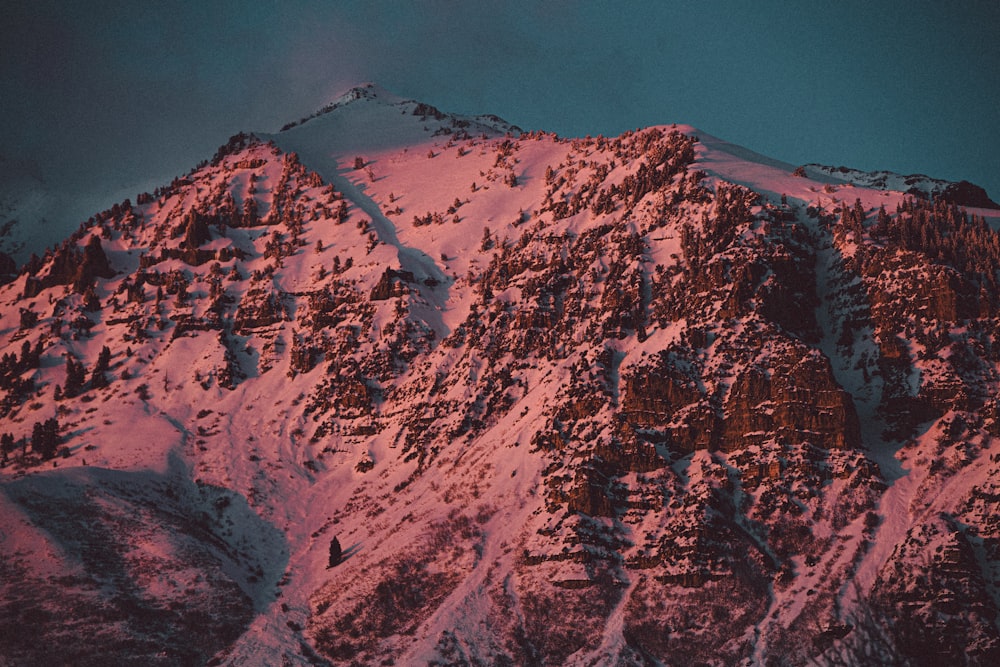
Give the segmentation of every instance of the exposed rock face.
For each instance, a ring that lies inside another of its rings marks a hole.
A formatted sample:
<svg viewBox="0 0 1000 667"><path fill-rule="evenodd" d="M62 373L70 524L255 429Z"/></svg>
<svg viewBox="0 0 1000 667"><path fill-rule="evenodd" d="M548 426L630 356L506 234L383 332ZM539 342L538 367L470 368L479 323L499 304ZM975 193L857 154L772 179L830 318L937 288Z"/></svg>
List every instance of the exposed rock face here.
<svg viewBox="0 0 1000 667"><path fill-rule="evenodd" d="M91 284L95 278L109 278L113 276L114 272L102 247L100 239L97 235L92 235L84 246L82 259L74 274L74 285L79 287Z"/></svg>
<svg viewBox="0 0 1000 667"><path fill-rule="evenodd" d="M859 424L851 396L836 383L828 359L809 350L803 357L796 360L774 359L770 368L750 367L739 375L727 398L724 409L722 448L731 451L741 449L750 442L775 437L783 441L796 444L807 441L826 449L856 448L861 444Z"/></svg>
<svg viewBox="0 0 1000 667"><path fill-rule="evenodd" d="M239 332L246 332L250 330L265 327L279 323L285 320L286 316L280 295L271 292L251 291L246 294L237 311L234 318L234 331Z"/></svg>
<svg viewBox="0 0 1000 667"><path fill-rule="evenodd" d="M399 271L391 269L386 269L379 281L372 289L369 298L372 301L380 301L402 296L407 293L406 283L410 283L414 282L414 276L412 272L406 271Z"/></svg>
<svg viewBox="0 0 1000 667"><path fill-rule="evenodd" d="M48 272L42 277L29 276L24 289L24 297L29 298L38 294L44 288L59 285L71 285L75 292L81 293L91 286L96 278L109 278L115 275L103 250L100 238L92 233L82 250L71 242L64 243L51 258Z"/></svg>
<svg viewBox="0 0 1000 667"><path fill-rule="evenodd" d="M687 406L698 402L703 396L703 392L699 390L697 380L684 374L671 360L669 352L663 351L658 355L655 365L638 367L624 378L622 390L622 411L632 423L642 427L663 427L670 423L678 411Z"/></svg>
<svg viewBox="0 0 1000 667"><path fill-rule="evenodd" d="M964 180L957 183L950 184L945 190L942 196L945 200L959 206L978 208L1000 209L1000 205L990 199L984 188Z"/></svg>

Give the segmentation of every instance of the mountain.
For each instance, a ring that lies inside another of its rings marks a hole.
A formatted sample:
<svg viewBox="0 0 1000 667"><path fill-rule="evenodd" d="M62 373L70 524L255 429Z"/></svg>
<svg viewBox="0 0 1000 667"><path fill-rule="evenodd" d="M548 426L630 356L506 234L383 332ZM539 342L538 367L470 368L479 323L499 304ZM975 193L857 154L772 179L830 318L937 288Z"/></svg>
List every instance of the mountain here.
<svg viewBox="0 0 1000 667"><path fill-rule="evenodd" d="M611 138L525 133L493 116L458 117L366 85L277 134L239 134L189 174L98 214L0 289L0 504L0 664L623 664L996 664L1000 659L1000 528L995 511L1000 492L998 213L794 168L683 126L650 127Z"/></svg>

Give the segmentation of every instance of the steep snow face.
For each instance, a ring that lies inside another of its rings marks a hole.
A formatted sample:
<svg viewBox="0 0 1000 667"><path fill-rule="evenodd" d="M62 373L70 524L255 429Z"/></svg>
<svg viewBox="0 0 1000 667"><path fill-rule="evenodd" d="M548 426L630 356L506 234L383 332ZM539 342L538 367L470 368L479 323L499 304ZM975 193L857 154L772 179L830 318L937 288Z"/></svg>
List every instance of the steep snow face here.
<svg viewBox="0 0 1000 667"><path fill-rule="evenodd" d="M683 126L655 127L610 138L563 139L547 133L522 134L495 117L460 118L366 85L274 136L236 135L202 168L103 213L0 290L2 486L4 548L17 572L41 587L60 577L61 595L36 609L40 638L74 635L80 654L39 652L51 642L5 641L3 653L26 661L90 659L98 637L126 657L164 656L229 664L418 663L474 664L848 663L998 658L996 529L989 507L994 496L999 292L992 271L1000 243L979 214L794 169ZM81 607L125 619L94 635L73 611ZM0 610L14 619L26 588L10 582ZM214 638L185 646L183 629L201 617ZM93 552L122 564L110 578L94 569ZM329 562L332 538L342 546L341 562Z"/></svg>

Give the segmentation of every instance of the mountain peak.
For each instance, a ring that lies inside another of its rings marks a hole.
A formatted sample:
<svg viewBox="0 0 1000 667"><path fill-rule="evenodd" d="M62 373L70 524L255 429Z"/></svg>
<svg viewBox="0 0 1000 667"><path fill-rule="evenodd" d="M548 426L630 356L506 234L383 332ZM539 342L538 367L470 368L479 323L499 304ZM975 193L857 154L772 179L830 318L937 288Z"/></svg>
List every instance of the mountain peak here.
<svg viewBox="0 0 1000 667"><path fill-rule="evenodd" d="M367 82L352 87L322 108L317 114L326 113L360 101L369 101L381 104L395 105L405 101L403 98L373 82Z"/></svg>
<svg viewBox="0 0 1000 667"><path fill-rule="evenodd" d="M352 87L339 95L332 101L326 104L312 114L297 121L289 122L281 128L282 132L291 129L317 117L327 114L362 100L376 100L382 103L393 104L401 102L401 98L372 82L366 82Z"/></svg>
<svg viewBox="0 0 1000 667"><path fill-rule="evenodd" d="M429 118L434 121L443 122L432 130L443 134L450 128L470 128L474 131L504 134L508 133L517 134L521 132L520 128L493 114L466 116L443 112L434 106L417 100L404 98L372 82L368 82L353 87L346 91L311 115L289 123L281 128L281 132L293 129L317 118L337 113L341 116L349 110L352 115L364 116L365 123L370 123L380 116L388 115L417 117L422 122Z"/></svg>

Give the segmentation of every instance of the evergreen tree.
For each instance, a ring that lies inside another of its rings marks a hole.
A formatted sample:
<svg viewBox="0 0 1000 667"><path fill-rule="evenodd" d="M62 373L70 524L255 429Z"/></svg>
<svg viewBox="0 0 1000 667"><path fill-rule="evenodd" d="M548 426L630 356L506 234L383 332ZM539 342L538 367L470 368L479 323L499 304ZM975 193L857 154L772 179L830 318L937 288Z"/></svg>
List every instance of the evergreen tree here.
<svg viewBox="0 0 1000 667"><path fill-rule="evenodd" d="M44 448L44 432L42 422L35 422L32 429L31 444L32 450L41 455Z"/></svg>
<svg viewBox="0 0 1000 667"><path fill-rule="evenodd" d="M102 371L106 371L109 367L111 356L111 352L108 346L104 345L99 354L96 366L96 369Z"/></svg>
<svg viewBox="0 0 1000 667"><path fill-rule="evenodd" d="M100 352L95 366L91 374L90 383L92 387L96 389L108 386L108 382L104 373L109 369L111 354L110 350L107 346L103 346Z"/></svg>
<svg viewBox="0 0 1000 667"><path fill-rule="evenodd" d="M90 312L94 312L100 310L100 302L93 285L87 287L83 296L83 309Z"/></svg>
<svg viewBox="0 0 1000 667"><path fill-rule="evenodd" d="M333 537L330 543L329 554L328 569L340 564L342 557L342 549L339 541L337 537Z"/></svg>
<svg viewBox="0 0 1000 667"><path fill-rule="evenodd" d="M30 342L28 340L24 340L22 344L19 364L20 368L25 369L33 367L32 364L32 350Z"/></svg>
<svg viewBox="0 0 1000 667"><path fill-rule="evenodd" d="M78 395L83 389L86 378L86 372L83 364L72 357L68 357L66 365L66 380L64 384L63 395L68 398L72 398Z"/></svg>
<svg viewBox="0 0 1000 667"><path fill-rule="evenodd" d="M484 229L480 247L480 251L484 252L489 250L494 247L494 241L491 235L490 230L487 226Z"/></svg>
<svg viewBox="0 0 1000 667"><path fill-rule="evenodd" d="M54 457L60 440L58 434L59 426L58 422L55 418L51 418L43 422L36 422L33 426L31 442L32 450L39 454L43 459L50 459Z"/></svg>
<svg viewBox="0 0 1000 667"><path fill-rule="evenodd" d="M253 197L249 197L244 201L242 213L241 225L245 227L251 227L256 226L259 222L259 215L256 201Z"/></svg>
<svg viewBox="0 0 1000 667"><path fill-rule="evenodd" d="M7 432L0 435L0 455L1 459L4 464L7 462L9 454L12 453L15 447L15 438L11 433Z"/></svg>

